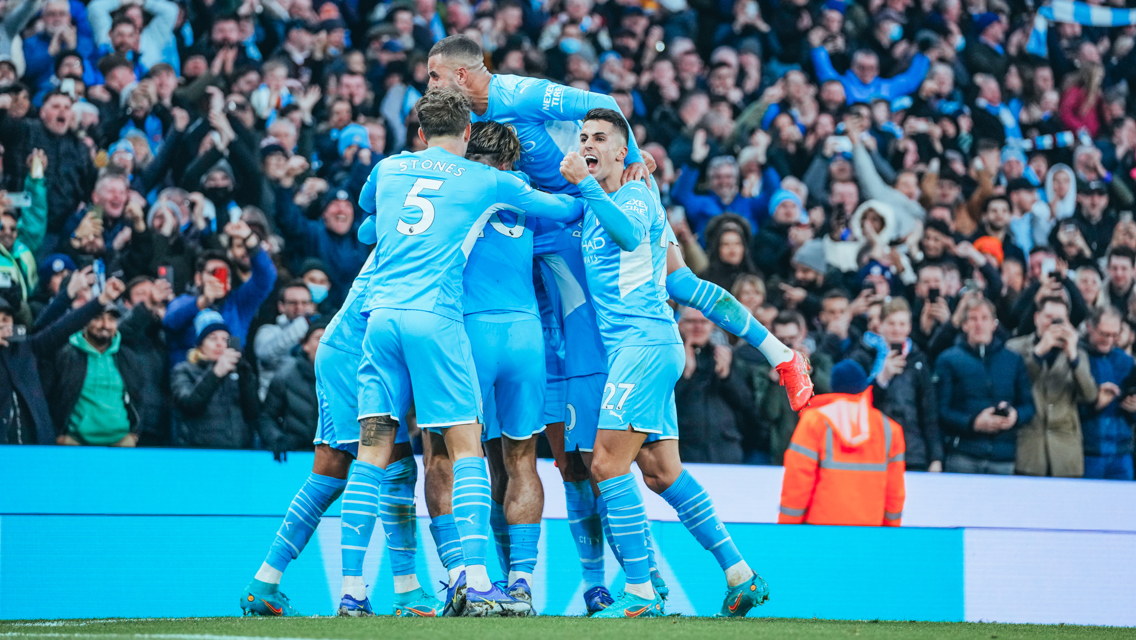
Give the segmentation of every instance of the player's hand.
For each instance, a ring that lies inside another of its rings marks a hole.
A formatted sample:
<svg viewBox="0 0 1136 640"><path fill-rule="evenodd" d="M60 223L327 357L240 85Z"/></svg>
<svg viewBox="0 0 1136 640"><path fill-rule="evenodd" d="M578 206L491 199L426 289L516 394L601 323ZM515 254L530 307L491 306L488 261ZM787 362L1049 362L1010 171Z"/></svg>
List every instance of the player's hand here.
<svg viewBox="0 0 1136 640"><path fill-rule="evenodd" d="M567 153L561 163L560 170L565 179L573 184L578 185L589 176L588 166L582 156L577 152Z"/></svg>
<svg viewBox="0 0 1136 640"><path fill-rule="evenodd" d="M653 175L657 169L658 166L656 161L650 153L644 150L640 152L643 157L644 163L649 173ZM626 176L627 169L625 169L625 174Z"/></svg>
<svg viewBox="0 0 1136 640"><path fill-rule="evenodd" d="M635 181L646 181L652 173L644 162L637 162L627 166L624 171L622 176L624 184Z"/></svg>

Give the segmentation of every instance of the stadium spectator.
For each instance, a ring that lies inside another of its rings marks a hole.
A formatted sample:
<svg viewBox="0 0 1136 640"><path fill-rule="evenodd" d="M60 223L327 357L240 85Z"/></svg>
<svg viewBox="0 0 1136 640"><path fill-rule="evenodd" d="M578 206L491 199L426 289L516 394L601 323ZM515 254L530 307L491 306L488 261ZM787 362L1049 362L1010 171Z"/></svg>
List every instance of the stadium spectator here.
<svg viewBox="0 0 1136 640"><path fill-rule="evenodd" d="M1035 409L1030 379L1021 356L1007 348L1004 341L996 337L995 307L989 301L979 298L960 306L963 336L956 345L942 353L936 361L937 392L941 428L949 440L945 469L950 472L969 473L1014 474L1018 431L1034 417Z"/></svg>
<svg viewBox="0 0 1136 640"><path fill-rule="evenodd" d="M804 410L785 455L785 470L778 522L784 524L809 524L883 526L900 526L905 498L904 475L904 432L872 405L872 391L864 371L855 361L847 360L835 366L832 372L832 393L814 397L810 407Z"/></svg>
<svg viewBox="0 0 1136 640"><path fill-rule="evenodd" d="M124 346L118 328L122 310L111 303L86 324L83 330L70 336L68 343L56 354L52 369L56 377L47 388L48 397L52 398L51 410L60 445L100 445L135 447L142 427L139 401L143 396L143 378L145 374L132 350ZM108 281L108 292L125 290L119 281L113 288Z"/></svg>
<svg viewBox="0 0 1136 640"><path fill-rule="evenodd" d="M1031 381L1035 405L1040 408L1029 423L1024 424L1018 433L1016 473L1036 476L1081 477L1084 471L1081 427L1077 405L1097 400L1098 390L1093 379L1088 356L1079 346L1079 335L1068 319L1069 305L1061 298L1046 298L1038 302L1034 322L1036 332L1016 338L1006 343L1006 349L1018 353L1022 358Z"/></svg>
<svg viewBox="0 0 1136 640"><path fill-rule="evenodd" d="M315 354L327 324L325 320L317 320L306 327L304 334L275 374L268 388L259 417L259 431L267 448L278 454L282 452L312 450L318 422L318 400L316 395L314 362Z"/></svg>
<svg viewBox="0 0 1136 640"><path fill-rule="evenodd" d="M942 472L943 446L938 421L938 409L930 361L910 338L912 319L910 307L904 298L895 298L883 304L880 317L881 333L872 346L866 335L859 346L848 357L875 376L869 376L873 386L873 405L902 428L906 445L906 468L910 470Z"/></svg>
<svg viewBox="0 0 1136 640"><path fill-rule="evenodd" d="M706 234L708 247L709 265L699 276L730 291L741 275L756 275L756 269L750 256L751 231L749 223L739 216L732 214L720 214L706 228Z"/></svg>
<svg viewBox="0 0 1136 640"><path fill-rule="evenodd" d="M221 314L209 308L197 313L192 325L196 336L196 347L190 350L186 360L174 367L171 377L171 391L175 410L174 427L175 442L181 446L216 448L249 448L252 444L258 409L257 384L253 368L230 343L231 333Z"/></svg>
<svg viewBox="0 0 1136 640"><path fill-rule="evenodd" d="M277 273L270 257L261 245L261 240L245 222L239 221L227 224L224 231L234 242L243 245L247 250L251 266L251 278L240 284L227 256L212 252L201 254L195 266L194 284L197 291L196 295L189 293L180 295L171 302L163 321L171 347L171 364L176 364L184 360L187 350L197 343L194 321L201 310L212 308L218 310L225 319L226 331L243 344L250 324L259 307L269 295L275 282Z"/></svg>
<svg viewBox="0 0 1136 640"><path fill-rule="evenodd" d="M309 331L310 320L315 311L310 289L302 280L294 280L281 289L277 309L279 313L274 323L261 326L257 331L254 341L254 351L259 365L260 396L263 401L274 375L291 358L290 354L295 347L300 344Z"/></svg>
<svg viewBox="0 0 1136 640"><path fill-rule="evenodd" d="M123 348L133 353L134 364L138 369L138 392L131 398L139 413L138 442L140 446L164 445L169 443L170 433L169 379L168 352L162 323L167 307L174 297L172 287L167 279L161 278L151 280L143 275L128 284L124 305L128 310L118 325Z"/></svg>
<svg viewBox="0 0 1136 640"><path fill-rule="evenodd" d="M678 414L680 455L685 462L696 462L738 464L743 461L743 437L752 427L751 422L755 413L752 396L742 375L733 364L733 352L729 346L714 343L715 326L697 309L683 308L679 325L686 353L685 369L675 388L676 405L680 407Z"/></svg>
<svg viewBox="0 0 1136 640"><path fill-rule="evenodd" d="M1121 333L1123 318L1118 312L1110 307L1100 307L1094 311L1087 324L1086 348L1089 356L1089 365L1098 389L1097 401L1080 405L1080 414L1084 452L1084 478L1133 480L1133 425L1136 421L1136 393L1132 386L1133 359L1117 346Z"/></svg>

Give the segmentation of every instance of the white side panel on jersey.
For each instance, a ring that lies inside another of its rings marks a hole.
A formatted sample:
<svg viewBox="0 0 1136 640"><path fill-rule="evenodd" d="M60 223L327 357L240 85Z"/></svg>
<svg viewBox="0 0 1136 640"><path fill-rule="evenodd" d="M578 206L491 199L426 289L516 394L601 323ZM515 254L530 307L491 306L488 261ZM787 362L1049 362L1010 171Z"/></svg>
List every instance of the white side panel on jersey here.
<svg viewBox="0 0 1136 640"><path fill-rule="evenodd" d="M571 152L578 152L580 148L580 142L579 133L581 128L579 121L548 121L545 125L546 131L552 141L565 155Z"/></svg>
<svg viewBox="0 0 1136 640"><path fill-rule="evenodd" d="M653 276L652 253L651 242L649 236L645 236L642 242L631 252L620 252L619 290L622 298L643 284L650 282Z"/></svg>
<svg viewBox="0 0 1136 640"><path fill-rule="evenodd" d="M552 271L562 302L562 320L567 317L576 309L586 302L586 296L582 286L573 275L566 261L558 255L547 255L542 258Z"/></svg>
<svg viewBox="0 0 1136 640"><path fill-rule="evenodd" d="M524 213L520 209L503 203L495 203L486 209L478 218L468 233L461 246L464 256L468 259L470 253L477 239L483 235L484 226L492 215L501 210L508 210L513 211L519 214Z"/></svg>

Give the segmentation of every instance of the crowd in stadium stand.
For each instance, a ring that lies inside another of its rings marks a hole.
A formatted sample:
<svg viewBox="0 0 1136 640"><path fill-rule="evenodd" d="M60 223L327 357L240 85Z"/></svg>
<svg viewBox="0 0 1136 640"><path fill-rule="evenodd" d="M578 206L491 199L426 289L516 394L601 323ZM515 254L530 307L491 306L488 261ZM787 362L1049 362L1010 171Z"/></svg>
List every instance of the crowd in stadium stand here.
<svg viewBox="0 0 1136 640"><path fill-rule="evenodd" d="M868 374L877 407L904 428L908 470L1132 479L1136 381L1131 354L1136 337L1136 105L1127 101L1136 70L1136 27L1039 20L1032 0L481 0L395 0L0 0L0 206L0 443L258 448L277 452L310 449L317 416L312 359L320 337L369 253L354 235L363 215L355 201L371 168L386 156L422 148L412 107L427 88L427 51L446 34L467 34L482 45L491 72L542 77L615 97L641 147L657 161L656 181L688 264L698 275L731 291L773 334L810 358L817 393L827 392L834 363L851 358ZM716 328L695 309L677 311L688 363L676 390L684 461L780 465L797 421L773 370L757 350Z"/></svg>

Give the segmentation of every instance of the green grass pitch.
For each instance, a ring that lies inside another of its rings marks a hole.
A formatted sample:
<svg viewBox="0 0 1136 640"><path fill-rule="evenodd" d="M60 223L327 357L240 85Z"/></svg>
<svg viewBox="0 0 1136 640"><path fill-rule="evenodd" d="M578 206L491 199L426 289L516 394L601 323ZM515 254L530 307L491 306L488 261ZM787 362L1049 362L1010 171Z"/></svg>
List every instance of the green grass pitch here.
<svg viewBox="0 0 1136 640"><path fill-rule="evenodd" d="M282 638L344 640L388 638L402 640L504 640L513 638L539 640L627 640L631 638L668 638L677 640L832 639L874 640L965 639L999 640L1065 638L1136 638L1136 629L1061 625L1056 626L967 623L848 621L755 618L726 620L672 617L637 620L591 620L583 618L540 617L527 619L400 619L382 616L368 619L311 618L272 619L247 618L128 619L43 621L0 621L0 637L91 640L223 640Z"/></svg>

